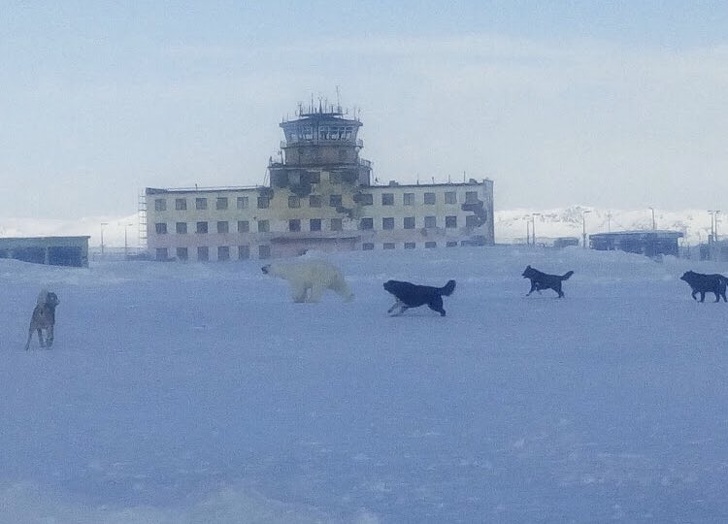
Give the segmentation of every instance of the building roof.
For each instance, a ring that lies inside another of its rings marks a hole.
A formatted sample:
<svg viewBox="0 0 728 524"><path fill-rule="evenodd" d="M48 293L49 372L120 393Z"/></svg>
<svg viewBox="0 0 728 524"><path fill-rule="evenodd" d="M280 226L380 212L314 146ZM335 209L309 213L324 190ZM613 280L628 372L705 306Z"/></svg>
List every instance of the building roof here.
<svg viewBox="0 0 728 524"><path fill-rule="evenodd" d="M595 239L602 239L626 237L638 238L642 237L646 238L651 237L674 238L682 238L685 234L679 231L665 230L632 230L630 231L623 231L603 233L590 234L589 237Z"/></svg>

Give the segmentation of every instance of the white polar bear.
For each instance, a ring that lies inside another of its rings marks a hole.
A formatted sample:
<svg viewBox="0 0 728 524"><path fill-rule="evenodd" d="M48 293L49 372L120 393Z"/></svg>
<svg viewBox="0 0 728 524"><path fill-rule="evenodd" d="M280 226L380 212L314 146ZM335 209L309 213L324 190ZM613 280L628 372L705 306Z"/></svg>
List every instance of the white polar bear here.
<svg viewBox="0 0 728 524"><path fill-rule="evenodd" d="M333 265L323 260L308 260L288 263L275 262L261 267L264 274L285 279L290 283L293 301L297 303L306 302L318 302L326 289L332 290L339 294L347 301L352 300L353 295L340 271Z"/></svg>

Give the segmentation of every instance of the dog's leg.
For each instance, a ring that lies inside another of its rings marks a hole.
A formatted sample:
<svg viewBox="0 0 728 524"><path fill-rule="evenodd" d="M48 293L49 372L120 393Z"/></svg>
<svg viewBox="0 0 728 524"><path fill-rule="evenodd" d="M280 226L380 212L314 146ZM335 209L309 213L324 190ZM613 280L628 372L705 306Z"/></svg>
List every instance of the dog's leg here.
<svg viewBox="0 0 728 524"><path fill-rule="evenodd" d="M52 347L54 340L54 326L52 325L47 329L46 338L46 343L48 348Z"/></svg>
<svg viewBox="0 0 728 524"><path fill-rule="evenodd" d="M434 298L428 303L428 307L432 310L438 312L442 316L446 316L446 313L443 307L443 299L439 295Z"/></svg>
<svg viewBox="0 0 728 524"><path fill-rule="evenodd" d="M40 347L45 347L45 344L43 336L42 329L38 327L37 332L39 340Z"/></svg>
<svg viewBox="0 0 728 524"><path fill-rule="evenodd" d="M700 291L700 295L701 295L700 301L701 303L704 302L705 296L706 293L704 291Z"/></svg>
<svg viewBox="0 0 728 524"><path fill-rule="evenodd" d="M400 306L401 302L397 299L393 305L391 306L387 312L389 314L391 314L396 308Z"/></svg>
<svg viewBox="0 0 728 524"><path fill-rule="evenodd" d="M537 291L537 285L535 281L531 281L531 287L529 291L526 295L526 296L530 296L536 289ZM540 293L540 290L539 291Z"/></svg>

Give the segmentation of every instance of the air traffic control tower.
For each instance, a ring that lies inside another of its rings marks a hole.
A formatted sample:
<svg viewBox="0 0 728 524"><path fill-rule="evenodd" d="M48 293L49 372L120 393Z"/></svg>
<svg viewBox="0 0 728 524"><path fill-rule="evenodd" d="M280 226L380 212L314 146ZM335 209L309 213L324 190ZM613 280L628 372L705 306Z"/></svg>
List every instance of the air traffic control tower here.
<svg viewBox="0 0 728 524"><path fill-rule="evenodd" d="M285 141L281 142L282 159L278 162L271 161L269 167L271 186L275 188L287 187L296 192L295 188L307 189L313 184L329 182L353 186L371 186L371 162L360 158L359 153L363 146L363 141L357 138L358 131L362 124L358 118L346 118L339 105L333 106L320 100L318 105L311 104L306 108L300 103L294 120L284 120L280 125L284 132Z"/></svg>

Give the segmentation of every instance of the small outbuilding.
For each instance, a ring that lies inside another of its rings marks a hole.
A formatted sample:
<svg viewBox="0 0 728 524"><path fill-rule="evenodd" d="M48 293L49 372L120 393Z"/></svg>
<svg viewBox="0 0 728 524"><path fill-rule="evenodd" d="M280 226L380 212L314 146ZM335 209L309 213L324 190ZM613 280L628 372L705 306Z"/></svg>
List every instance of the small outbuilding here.
<svg viewBox="0 0 728 524"><path fill-rule="evenodd" d="M593 234L589 236L591 250L618 250L633 253L642 254L649 257L668 255L678 256L679 252L678 240L684 236L682 232L665 230L639 230L635 231L627 231Z"/></svg>
<svg viewBox="0 0 728 524"><path fill-rule="evenodd" d="M0 258L8 258L27 262L50 265L78 267L88 267L88 243L90 236L64 236L62 237L34 237L0 238Z"/></svg>

